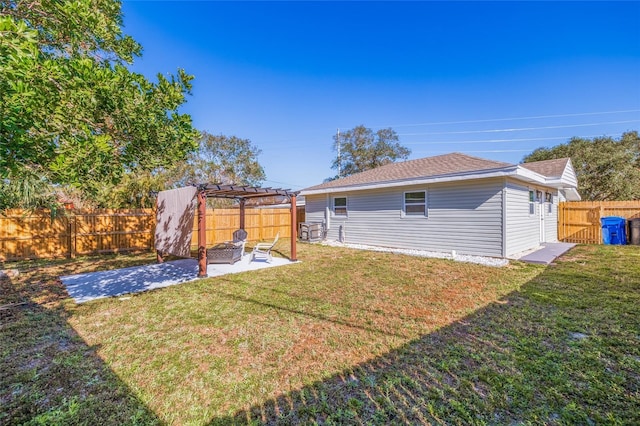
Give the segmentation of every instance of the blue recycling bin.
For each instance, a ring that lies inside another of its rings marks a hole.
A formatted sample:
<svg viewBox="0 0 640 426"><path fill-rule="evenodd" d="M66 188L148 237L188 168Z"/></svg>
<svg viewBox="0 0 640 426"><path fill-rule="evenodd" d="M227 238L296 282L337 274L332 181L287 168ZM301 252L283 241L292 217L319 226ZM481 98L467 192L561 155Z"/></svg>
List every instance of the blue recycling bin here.
<svg viewBox="0 0 640 426"><path fill-rule="evenodd" d="M622 217L612 216L601 218L602 232L603 243L609 245L622 245L626 244L626 219Z"/></svg>

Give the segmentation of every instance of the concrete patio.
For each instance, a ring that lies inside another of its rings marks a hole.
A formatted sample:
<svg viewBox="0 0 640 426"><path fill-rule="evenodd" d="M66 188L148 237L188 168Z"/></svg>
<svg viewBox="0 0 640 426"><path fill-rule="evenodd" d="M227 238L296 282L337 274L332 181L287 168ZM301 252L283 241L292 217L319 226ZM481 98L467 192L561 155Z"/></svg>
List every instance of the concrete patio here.
<svg viewBox="0 0 640 426"><path fill-rule="evenodd" d="M79 274L59 277L76 303L82 303L97 299L141 292L188 282L198 279L198 261L194 259L182 259L178 260L113 270ZM289 259L274 257L271 263L261 260L251 261L251 254L246 254L242 259L233 265L227 264L207 264L207 271L208 277L213 277L293 264Z"/></svg>

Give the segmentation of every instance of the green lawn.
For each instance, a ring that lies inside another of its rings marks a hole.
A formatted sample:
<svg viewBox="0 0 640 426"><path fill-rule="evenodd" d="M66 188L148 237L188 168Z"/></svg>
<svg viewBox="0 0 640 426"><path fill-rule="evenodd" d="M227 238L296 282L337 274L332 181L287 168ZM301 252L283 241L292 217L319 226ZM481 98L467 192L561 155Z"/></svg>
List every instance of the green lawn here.
<svg viewBox="0 0 640 426"><path fill-rule="evenodd" d="M152 254L4 264L1 269L19 269L20 275L0 280L0 424L376 424L640 424L640 247L579 246L548 268L515 262L502 269L448 261L310 245L299 245L300 264L223 277L205 279L120 299L112 298L75 306L57 279L59 275L153 262ZM287 241L278 245L286 255Z"/></svg>

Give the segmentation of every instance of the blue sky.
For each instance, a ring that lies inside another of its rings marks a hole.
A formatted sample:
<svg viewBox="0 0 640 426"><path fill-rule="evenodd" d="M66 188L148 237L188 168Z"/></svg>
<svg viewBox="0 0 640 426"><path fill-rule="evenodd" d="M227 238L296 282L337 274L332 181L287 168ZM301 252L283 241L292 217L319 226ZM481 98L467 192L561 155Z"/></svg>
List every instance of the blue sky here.
<svg viewBox="0 0 640 426"><path fill-rule="evenodd" d="M143 45L144 53L131 68L154 80L156 74L175 74L179 67L194 75L193 92L181 111L190 114L198 130L250 139L262 152L259 159L267 175L265 186L303 189L336 174L329 166L336 155L331 146L337 129L346 130L362 124L375 130L391 126L400 136L400 142L412 150L411 159L457 151L489 159L517 163L536 147L558 145L573 136L618 136L626 130L640 130L640 2L295 2L123 1L124 31Z"/></svg>

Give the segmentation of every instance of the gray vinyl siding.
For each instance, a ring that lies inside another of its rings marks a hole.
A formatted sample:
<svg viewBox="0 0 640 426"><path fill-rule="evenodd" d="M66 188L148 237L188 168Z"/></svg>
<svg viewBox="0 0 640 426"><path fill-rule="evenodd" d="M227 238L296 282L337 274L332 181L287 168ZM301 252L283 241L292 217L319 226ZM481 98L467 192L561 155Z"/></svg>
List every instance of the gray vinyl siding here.
<svg viewBox="0 0 640 426"><path fill-rule="evenodd" d="M565 168L565 170L562 175L561 178L562 182L568 187L572 187L577 188L578 184L577 177L573 169L574 168Z"/></svg>
<svg viewBox="0 0 640 426"><path fill-rule="evenodd" d="M347 192L337 192L328 197L324 195L307 195L307 221L323 220L326 206L331 206L331 199L336 196L346 196L348 215L344 217L331 216L327 236L328 240L338 240L342 231L346 243L438 251L456 251L461 254L467 254L498 257L503 257L503 235L502 199L503 179L480 179L482 180ZM428 216L402 216L404 192L426 190Z"/></svg>
<svg viewBox="0 0 640 426"><path fill-rule="evenodd" d="M324 222L325 218L326 200L326 195L311 195L305 197L305 222Z"/></svg>
<svg viewBox="0 0 640 426"><path fill-rule="evenodd" d="M540 207L536 202L536 212L533 216L529 214L529 187L507 180L506 187L506 257L538 246L540 242L540 220L537 209ZM531 187L534 191L537 188Z"/></svg>

